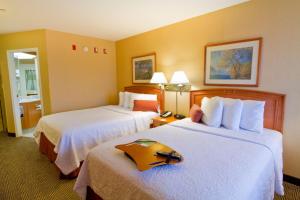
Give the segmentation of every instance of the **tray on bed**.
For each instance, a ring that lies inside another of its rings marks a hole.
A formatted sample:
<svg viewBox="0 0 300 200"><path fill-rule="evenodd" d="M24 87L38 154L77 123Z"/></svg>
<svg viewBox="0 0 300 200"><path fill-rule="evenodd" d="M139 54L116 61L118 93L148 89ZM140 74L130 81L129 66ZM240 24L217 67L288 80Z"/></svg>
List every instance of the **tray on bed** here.
<svg viewBox="0 0 300 200"><path fill-rule="evenodd" d="M116 148L121 150L132 160L136 163L138 170L143 171L150 169L157 166L169 164L175 164L182 161L183 157L177 152L171 148L167 146L156 141L151 140L147 139L140 139L133 142L125 144L117 145Z"/></svg>

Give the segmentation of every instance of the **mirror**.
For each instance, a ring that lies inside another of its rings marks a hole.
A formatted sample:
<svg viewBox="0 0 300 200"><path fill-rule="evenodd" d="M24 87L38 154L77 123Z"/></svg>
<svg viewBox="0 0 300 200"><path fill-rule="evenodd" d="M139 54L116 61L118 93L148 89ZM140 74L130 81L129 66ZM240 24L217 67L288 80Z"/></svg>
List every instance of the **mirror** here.
<svg viewBox="0 0 300 200"><path fill-rule="evenodd" d="M37 96L39 93L36 64L36 54L35 52L31 52L25 53L21 52L19 53L14 53L14 60L16 68L16 72L17 90L17 96L20 97Z"/></svg>

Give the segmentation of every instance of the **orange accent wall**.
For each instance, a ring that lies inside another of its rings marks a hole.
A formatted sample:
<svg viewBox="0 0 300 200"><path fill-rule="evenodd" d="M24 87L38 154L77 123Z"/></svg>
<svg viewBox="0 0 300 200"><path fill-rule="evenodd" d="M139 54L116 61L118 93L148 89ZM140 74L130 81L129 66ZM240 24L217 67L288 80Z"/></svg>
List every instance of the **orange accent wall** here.
<svg viewBox="0 0 300 200"><path fill-rule="evenodd" d="M294 0L289 1L279 0L254 0L238 5L161 28L118 41L116 44L118 87L119 91L125 86L130 85L132 77L131 72L131 57L138 55L146 54L150 52L156 52L157 70L165 73L169 81L173 72L177 70L184 70L192 84L192 89L214 88L203 85L204 71L204 46L209 43L223 42L258 37L263 37L262 55L259 87L254 89L281 93L286 94L284 134L284 169L285 173L300 178L300 128L299 124L300 120L300 89L299 84L300 70L299 63L300 41L299 37L300 33L300 1ZM189 106L189 93L184 93L179 99L179 113L188 114ZM165 109L175 111L175 92L166 92L165 103L166 101Z"/></svg>

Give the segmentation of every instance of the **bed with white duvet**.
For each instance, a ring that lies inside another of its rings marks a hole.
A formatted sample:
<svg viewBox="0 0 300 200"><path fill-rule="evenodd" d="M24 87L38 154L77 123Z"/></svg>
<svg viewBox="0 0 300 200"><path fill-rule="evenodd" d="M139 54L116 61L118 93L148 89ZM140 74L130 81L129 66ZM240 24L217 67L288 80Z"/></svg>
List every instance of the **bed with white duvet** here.
<svg viewBox="0 0 300 200"><path fill-rule="evenodd" d="M284 195L282 167L282 133L269 129L264 129L261 134L240 129L238 131L221 128L209 127L203 124L193 122L188 118L163 126L126 137L122 137L106 143L91 150L84 162L74 188L74 190L85 200L87 186L91 187L94 192L103 199L160 199L164 200L203 199L233 199L238 200L273 199L275 193ZM153 168L143 172L138 171L134 163L119 150L115 149L116 145L130 142L142 138L153 139L171 147L183 155L184 161L175 165L167 165Z"/></svg>
<svg viewBox="0 0 300 200"><path fill-rule="evenodd" d="M148 112L132 111L121 106L113 105L104 106L88 109L79 110L60 113L45 116L39 121L34 135L37 142L39 144L41 132L43 133L51 143L55 145L54 152L58 154L55 163L63 174L69 174L80 166L80 162L83 161L89 150L101 143L122 136L128 135L148 129L150 126L152 118L158 115L158 113L152 112Z"/></svg>
<svg viewBox="0 0 300 200"><path fill-rule="evenodd" d="M152 123L152 118L158 116L163 107L164 103L163 92L159 89L148 86L129 86L124 88L124 92L119 92L119 105L113 105L103 106L87 109L77 110L52 114L47 116L43 116L38 123L34 134L36 141L39 145L40 152L46 155L50 161L54 162L59 169L61 178L73 178L77 177L82 162L90 150L94 147L102 143L118 137L129 135L144 130L149 129Z"/></svg>

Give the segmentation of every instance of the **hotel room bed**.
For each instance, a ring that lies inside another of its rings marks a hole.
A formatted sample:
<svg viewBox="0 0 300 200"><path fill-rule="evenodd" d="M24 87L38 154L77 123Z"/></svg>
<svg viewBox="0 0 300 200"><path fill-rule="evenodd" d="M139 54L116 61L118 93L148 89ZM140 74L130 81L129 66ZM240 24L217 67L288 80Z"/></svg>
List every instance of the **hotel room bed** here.
<svg viewBox="0 0 300 200"><path fill-rule="evenodd" d="M104 199L270 199L274 193L274 187L276 184L277 192L281 193L282 189L282 137L280 133L267 129L261 135L244 132L239 133L221 128L214 128L191 122L189 118L185 120L179 121L134 135L120 138L97 147L91 151L83 165L76 184L75 190L81 194L81 198L86 196L84 190L89 186ZM128 143L140 138L145 138L155 140L167 145L181 153L184 157L184 161L175 165L168 165L157 167L147 171L141 172L137 170L135 164L120 151L115 149L115 145Z"/></svg>
<svg viewBox="0 0 300 200"><path fill-rule="evenodd" d="M131 110L115 105L108 105L95 108L72 111L59 113L43 117L39 122L36 128L35 138L40 147L40 151L48 156L51 161L55 161L55 163L61 172L63 177L65 174L67 178L72 178L77 176L81 162L83 161L89 150L101 143L105 142L118 137L128 135L148 129L152 122L152 118L158 115L158 113L152 112L131 111ZM125 91L150 94L155 94L158 96L158 100L162 105L163 101L161 90L150 87L145 87L133 86L125 88Z"/></svg>
<svg viewBox="0 0 300 200"><path fill-rule="evenodd" d="M93 149L88 155L83 165L75 185L74 189L82 198L93 199L208 199L270 199L274 198L274 191L283 196L282 151L282 134L278 131L282 130L283 108L284 96L270 93L249 92L245 95L244 91L223 89L219 91L210 91L206 93L202 91L192 92L191 97L191 103L199 103L204 96L215 96L238 97L244 99L258 99L266 101L265 110L265 115L271 119L265 119L265 130L259 134L244 130L235 131L222 128L215 128L193 122L189 119L179 121L134 135L113 140ZM183 155L184 161L175 165L168 165L157 167L147 171L141 172L137 170L135 164L120 151L115 149L115 145L131 142L142 138L153 139L169 146Z"/></svg>

